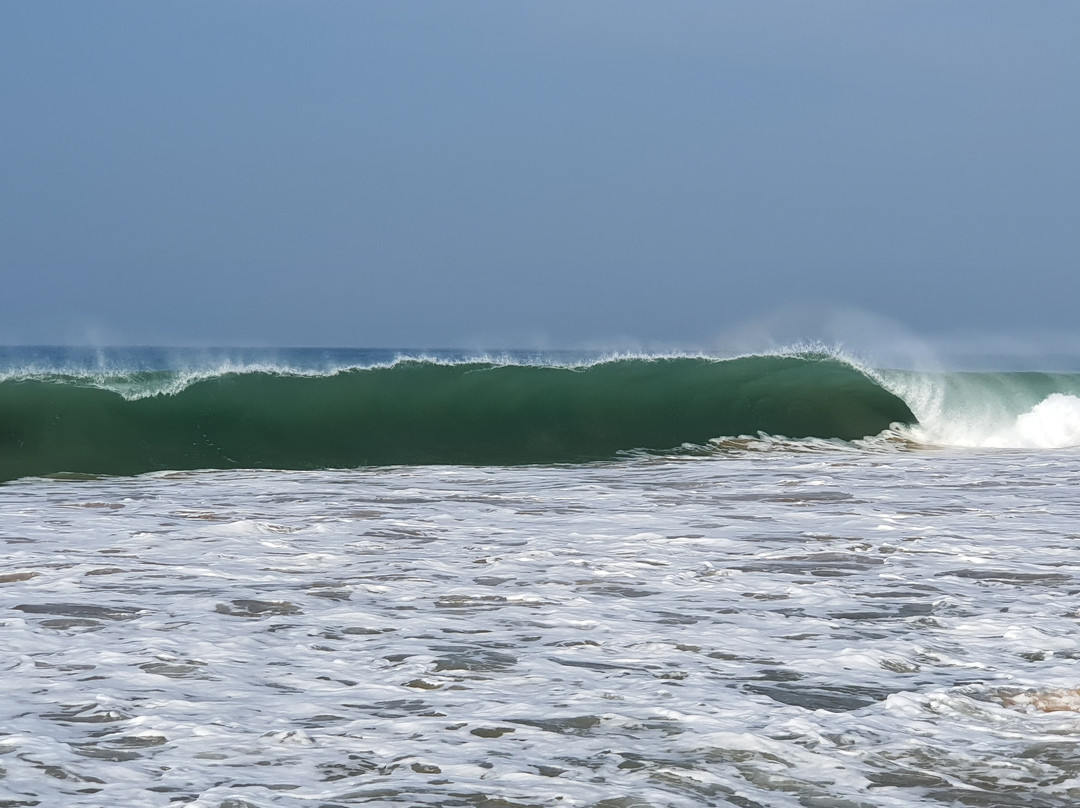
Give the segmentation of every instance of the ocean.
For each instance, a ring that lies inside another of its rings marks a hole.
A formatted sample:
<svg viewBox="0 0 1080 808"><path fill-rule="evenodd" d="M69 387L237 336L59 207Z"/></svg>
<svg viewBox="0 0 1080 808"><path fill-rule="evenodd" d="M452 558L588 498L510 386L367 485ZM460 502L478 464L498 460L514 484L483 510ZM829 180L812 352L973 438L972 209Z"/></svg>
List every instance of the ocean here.
<svg viewBox="0 0 1080 808"><path fill-rule="evenodd" d="M746 356L356 351L7 348L0 358L0 806L475 806L882 808L909 806L1073 806L1080 803L1080 555L1080 372L875 368L834 350L800 348Z"/></svg>

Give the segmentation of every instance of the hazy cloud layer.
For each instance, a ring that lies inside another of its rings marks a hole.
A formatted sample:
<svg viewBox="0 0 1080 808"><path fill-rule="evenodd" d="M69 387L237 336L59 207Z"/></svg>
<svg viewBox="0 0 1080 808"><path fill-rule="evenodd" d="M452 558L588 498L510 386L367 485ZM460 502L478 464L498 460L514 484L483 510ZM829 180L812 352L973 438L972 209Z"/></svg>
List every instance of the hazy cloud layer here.
<svg viewBox="0 0 1080 808"><path fill-rule="evenodd" d="M668 3L652 2L442 3L78 2L7 3L0 12L0 269L5 290L0 341L395 346L711 345L731 342L787 311L780 332L829 312L874 312L911 333L1013 336L1052 342L1073 331L1080 280L1080 47L1080 4L991 2Z"/></svg>

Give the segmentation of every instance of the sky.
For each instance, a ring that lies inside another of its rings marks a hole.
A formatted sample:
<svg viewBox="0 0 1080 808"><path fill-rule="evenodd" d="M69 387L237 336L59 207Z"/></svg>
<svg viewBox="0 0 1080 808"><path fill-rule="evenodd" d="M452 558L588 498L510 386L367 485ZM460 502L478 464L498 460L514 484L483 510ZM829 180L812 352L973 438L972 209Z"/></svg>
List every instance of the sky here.
<svg viewBox="0 0 1080 808"><path fill-rule="evenodd" d="M708 347L761 331L811 339L841 323L988 345L1023 339L1080 346L1080 3L987 0L707 1L590 0L410 2L188 0L177 3L0 0L0 342L8 344L110 344L395 347Z"/></svg>

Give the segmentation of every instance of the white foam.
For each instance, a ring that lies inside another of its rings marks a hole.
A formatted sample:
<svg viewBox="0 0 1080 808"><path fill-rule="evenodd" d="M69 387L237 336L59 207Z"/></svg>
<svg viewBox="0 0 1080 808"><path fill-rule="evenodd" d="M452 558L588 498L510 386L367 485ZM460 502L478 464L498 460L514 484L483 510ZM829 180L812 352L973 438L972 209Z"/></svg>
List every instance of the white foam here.
<svg viewBox="0 0 1080 808"><path fill-rule="evenodd" d="M980 413L943 413L934 418L924 419L920 416L920 425L910 430L911 437L924 443L962 447L1010 449L1038 448L1045 449L1080 446L1080 397L1071 394L1053 393L1028 410L1019 414L999 413L995 417Z"/></svg>
<svg viewBox="0 0 1080 808"><path fill-rule="evenodd" d="M823 445L816 456L781 449L675 462L653 458L577 466L492 468L419 466L346 471L161 473L132 478L18 480L2 487L0 533L7 561L0 583L6 653L0 660L0 793L44 805L270 805L471 803L695 806L741 800L771 806L863 804L903 808L923 801L930 781L943 802L994 791L1071 805L1073 776L1062 768L1061 743L1077 733L1075 611L1061 602L1080 577L1073 539L1077 451L1061 453L867 452Z"/></svg>
<svg viewBox="0 0 1080 808"><path fill-rule="evenodd" d="M924 797L927 781L1069 803L1071 783L1056 751L1077 729L1075 660L1067 654L1077 617L1060 603L1080 572L1070 537L1077 452L1042 462L1043 454L869 453L824 445L817 457L783 450L687 462L651 459L555 468L420 467L308 472L196 472L96 480L22 480L4 486L0 518L10 574L0 579L6 655L0 662L2 792L45 806L145 805L147 792L191 806L339 804L436 805L465 800L515 804L696 806L729 802L733 793L759 805L867 805L904 808ZM1031 767L1022 782L1002 759ZM1036 482L1043 509L1031 511L1029 494Z"/></svg>
<svg viewBox="0 0 1080 808"><path fill-rule="evenodd" d="M1018 417L1013 437L1020 439L1017 445L1023 447L1050 448L1080 445L1080 396L1056 393L1049 396L1029 412Z"/></svg>
<svg viewBox="0 0 1080 808"><path fill-rule="evenodd" d="M1063 448L1080 445L1080 378L1074 376L1008 373L923 373L904 371L878 371L871 374L883 386L904 400L918 421L917 426L898 429L900 435L920 443L940 446L1005 449L1040 449ZM1047 393L1048 385L1059 387L1057 391Z"/></svg>

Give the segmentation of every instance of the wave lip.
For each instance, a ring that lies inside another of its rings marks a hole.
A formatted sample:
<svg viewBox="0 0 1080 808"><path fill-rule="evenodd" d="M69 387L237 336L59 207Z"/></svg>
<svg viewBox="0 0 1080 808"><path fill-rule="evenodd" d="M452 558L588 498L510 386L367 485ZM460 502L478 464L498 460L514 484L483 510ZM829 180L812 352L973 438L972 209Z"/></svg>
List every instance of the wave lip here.
<svg viewBox="0 0 1080 808"><path fill-rule="evenodd" d="M98 378L47 375L0 380L0 480L59 472L129 474L168 469L231 468L326 468L370 465L574 463L610 459L635 449L662 453L688 444L700 447L717 437L765 433L790 437L853 440L883 432L895 423L914 424L915 417L905 402L848 361L825 354L746 356L725 361L698 357L626 358L563 365L473 361L445 362L403 359L381 365L319 373L250 370L195 376L159 371Z"/></svg>

